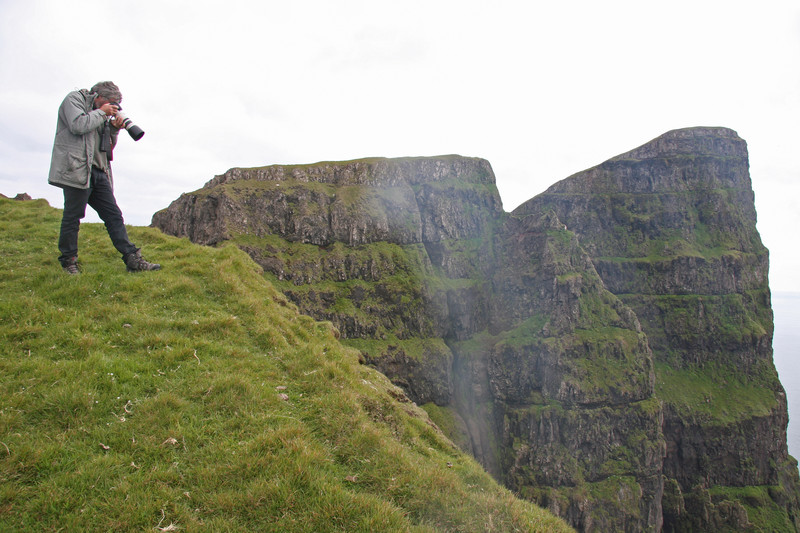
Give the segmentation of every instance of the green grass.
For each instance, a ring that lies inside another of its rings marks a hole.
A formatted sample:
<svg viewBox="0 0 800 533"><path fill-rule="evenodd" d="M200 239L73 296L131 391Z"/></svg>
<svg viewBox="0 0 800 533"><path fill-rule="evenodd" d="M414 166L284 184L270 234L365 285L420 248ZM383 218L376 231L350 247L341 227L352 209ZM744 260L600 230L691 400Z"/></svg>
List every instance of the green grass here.
<svg viewBox="0 0 800 533"><path fill-rule="evenodd" d="M742 506L747 512L749 522L753 525L752 530L762 533L771 532L793 531L794 527L785 510L776 503L770 493L775 488L766 486L750 486L746 487L715 487L709 490L713 503L718 506L723 502L731 503L736 502Z"/></svg>
<svg viewBox="0 0 800 533"><path fill-rule="evenodd" d="M564 522L498 486L473 459L462 453L432 425L426 413L413 404L399 402L395 387L381 374L358 364L358 351L340 345L330 325L302 316L265 278L246 254L231 245L218 249L200 247L149 228L130 228L132 240L144 249L144 256L163 265L159 272L128 274L100 224L83 224L80 236L82 273L76 277L63 274L56 260L56 243L61 212L41 201L16 202L0 198L0 289L0 531L568 531Z"/></svg>
<svg viewBox="0 0 800 533"><path fill-rule="evenodd" d="M709 364L702 368L696 367L677 369L663 363L656 363L656 396L668 405L679 417L708 425L733 425L752 418L769 416L776 407L775 392L770 388L775 381L774 371L764 364L761 372L748 377L744 382L732 369L713 364Z"/></svg>

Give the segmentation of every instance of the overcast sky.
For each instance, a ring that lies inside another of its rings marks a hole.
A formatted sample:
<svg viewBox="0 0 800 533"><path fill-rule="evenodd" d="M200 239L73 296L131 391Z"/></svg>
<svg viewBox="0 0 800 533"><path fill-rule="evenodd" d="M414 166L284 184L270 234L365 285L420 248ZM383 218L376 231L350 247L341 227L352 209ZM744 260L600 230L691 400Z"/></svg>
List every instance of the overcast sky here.
<svg viewBox="0 0 800 533"><path fill-rule="evenodd" d="M0 0L0 193L11 196L24 191L62 208L61 191L46 184L58 107L67 92L112 79L122 88L125 112L147 132L138 144L123 134L115 154L116 195L128 224L149 225L153 213L229 168L361 158L457 154L487 158L492 164L507 212L559 180L640 145L672 129L694 126L724 126L736 130L748 143L761 237L771 251L771 284L774 291L800 291L800 249L796 233L800 225L800 3L795 0L552 1L348 0L176 1Z"/></svg>

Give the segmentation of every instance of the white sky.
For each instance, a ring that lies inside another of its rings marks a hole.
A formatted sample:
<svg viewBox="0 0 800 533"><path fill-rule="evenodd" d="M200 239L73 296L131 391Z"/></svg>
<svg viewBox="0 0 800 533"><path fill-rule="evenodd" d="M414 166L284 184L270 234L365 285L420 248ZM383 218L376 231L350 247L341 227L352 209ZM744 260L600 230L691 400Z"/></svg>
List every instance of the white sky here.
<svg viewBox="0 0 800 533"><path fill-rule="evenodd" d="M493 166L507 212L559 180L640 145L669 130L693 126L727 126L747 141L762 238L771 251L771 284L774 291L800 291L800 253L795 232L800 228L800 3L795 0L552 1L349 0L175 1L0 0L0 192L9 196L24 191L62 208L61 191L46 184L58 105L68 92L109 78L121 86L126 113L147 132L138 144L123 134L114 156L117 199L129 224L148 225L153 213L229 168L361 158L457 154L487 158Z"/></svg>

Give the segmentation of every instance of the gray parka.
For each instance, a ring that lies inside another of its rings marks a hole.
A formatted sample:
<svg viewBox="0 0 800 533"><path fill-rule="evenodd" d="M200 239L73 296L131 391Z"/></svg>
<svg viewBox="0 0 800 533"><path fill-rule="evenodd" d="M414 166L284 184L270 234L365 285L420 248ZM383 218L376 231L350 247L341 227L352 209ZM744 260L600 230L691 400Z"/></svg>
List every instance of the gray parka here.
<svg viewBox="0 0 800 533"><path fill-rule="evenodd" d="M93 110L92 106L97 94L84 89L68 94L59 108L57 125L48 182L59 187L89 188L92 162L106 116L100 109ZM116 144L119 129L111 127L112 147Z"/></svg>

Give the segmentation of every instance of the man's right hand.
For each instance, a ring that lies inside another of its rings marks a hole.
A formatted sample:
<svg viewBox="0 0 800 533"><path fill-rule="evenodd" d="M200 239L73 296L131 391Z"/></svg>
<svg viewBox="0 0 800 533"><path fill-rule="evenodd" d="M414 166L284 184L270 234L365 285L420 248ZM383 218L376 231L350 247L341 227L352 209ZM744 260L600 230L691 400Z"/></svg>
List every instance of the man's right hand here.
<svg viewBox="0 0 800 533"><path fill-rule="evenodd" d="M117 106L107 102L108 103L103 104L99 109L108 116L112 116L116 114L118 110Z"/></svg>

